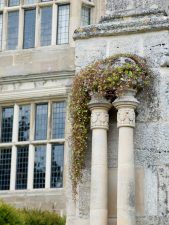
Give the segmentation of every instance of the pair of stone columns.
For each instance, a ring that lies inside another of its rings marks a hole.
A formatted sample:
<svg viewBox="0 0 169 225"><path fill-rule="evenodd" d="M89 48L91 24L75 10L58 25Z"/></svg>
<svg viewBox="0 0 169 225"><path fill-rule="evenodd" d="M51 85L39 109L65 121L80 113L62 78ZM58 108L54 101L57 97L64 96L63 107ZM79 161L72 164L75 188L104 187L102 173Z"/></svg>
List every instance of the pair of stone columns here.
<svg viewBox="0 0 169 225"><path fill-rule="evenodd" d="M138 102L135 97L135 91L129 90L124 92L124 94L115 100L113 104L118 111L117 118L117 125L119 129L118 161L118 176L117 199L117 225L136 225L135 216L135 177L134 158L133 135L133 130L135 126L135 110L138 104ZM92 157L91 180L90 220L90 225L108 225L108 176L107 153L107 132L109 125L109 118L108 111L112 105L104 99L92 99L88 105L91 111L92 146Z"/></svg>

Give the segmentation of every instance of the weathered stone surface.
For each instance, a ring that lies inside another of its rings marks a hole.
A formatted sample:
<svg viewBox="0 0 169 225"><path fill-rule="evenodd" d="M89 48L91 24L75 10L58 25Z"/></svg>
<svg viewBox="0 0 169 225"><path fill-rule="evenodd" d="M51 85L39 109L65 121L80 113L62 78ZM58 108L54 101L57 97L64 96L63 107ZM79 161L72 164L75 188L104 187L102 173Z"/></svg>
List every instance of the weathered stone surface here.
<svg viewBox="0 0 169 225"><path fill-rule="evenodd" d="M30 191L32 192L27 191L8 193L1 193L1 199L2 199L18 208L24 208L22 207L29 208L35 208L45 210L55 211L59 213L61 215L65 214L65 210L66 206L64 191L63 190L59 191L58 190L54 191L43 191L37 190L39 191Z"/></svg>
<svg viewBox="0 0 169 225"><path fill-rule="evenodd" d="M134 12L132 11L128 13L128 11L124 12L128 15L123 14L121 16L120 13L113 15L113 19L111 21L111 16L105 17L99 24L87 26L79 29L75 30L74 37L75 40L82 39L87 39L92 37L111 36L123 35L127 33L129 34L136 33L152 31L167 30L169 29L169 18L166 14L165 11L153 10L146 11L144 10Z"/></svg>
<svg viewBox="0 0 169 225"><path fill-rule="evenodd" d="M167 9L167 5L168 3L164 0L145 0L139 1L141 0L107 0L107 6L106 4L107 12L108 13L110 13L112 11L122 10L131 9L149 8L154 9L159 8L163 9Z"/></svg>
<svg viewBox="0 0 169 225"><path fill-rule="evenodd" d="M74 48L68 47L66 48L61 46L57 46L55 47L48 47L45 49L32 49L25 51L16 51L2 52L0 55L0 77L10 76L25 75L55 72L56 71L70 71L74 70Z"/></svg>
<svg viewBox="0 0 169 225"><path fill-rule="evenodd" d="M168 176L169 154L169 99L169 71L167 62L161 68L161 59L169 54L169 24L165 26L165 22L169 20L166 14L162 11L146 9L148 10L137 10L129 10L127 16L125 11L104 17L99 25L87 27L75 34L76 42L76 48L75 52L76 58L76 70L78 71L93 61L98 59L107 57L114 54L123 53L132 53L146 58L152 75L152 79L149 87L138 93L137 98L140 103L136 111L135 146L135 163L141 172L136 172L136 176L139 181L135 187L143 191L136 191L137 211L137 225L167 225L169 221L167 216L168 212L168 185L169 180ZM117 184L115 171L118 166L117 160L118 156L118 140L117 117L117 112L113 109L109 112L110 116L110 121L108 135L108 156L109 176L114 176L110 178L109 191L109 201L113 201L109 205L109 224L112 225L116 224L116 206L113 202L116 197L116 188ZM157 1L151 2L154 4L160 4L163 2ZM136 27L132 30L133 34L130 33L132 24ZM145 5L150 3L150 1L145 3ZM140 1L140 5L144 2Z"/></svg>

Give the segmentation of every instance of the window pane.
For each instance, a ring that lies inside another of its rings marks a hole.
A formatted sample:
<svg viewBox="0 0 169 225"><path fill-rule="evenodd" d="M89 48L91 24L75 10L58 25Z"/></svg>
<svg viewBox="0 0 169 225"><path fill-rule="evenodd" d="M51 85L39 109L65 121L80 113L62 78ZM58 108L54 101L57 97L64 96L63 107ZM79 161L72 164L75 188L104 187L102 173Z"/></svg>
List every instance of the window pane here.
<svg viewBox="0 0 169 225"><path fill-rule="evenodd" d="M36 0L24 0L24 4L33 4L37 2Z"/></svg>
<svg viewBox="0 0 169 225"><path fill-rule="evenodd" d="M0 0L0 8L1 10L4 6L4 0Z"/></svg>
<svg viewBox="0 0 169 225"><path fill-rule="evenodd" d="M42 145L40 145L35 147L35 153L34 170L34 188L44 188L45 186L45 178L46 162L46 146Z"/></svg>
<svg viewBox="0 0 169 225"><path fill-rule="evenodd" d="M7 47L9 50L16 49L16 48L18 44L18 30L19 16L19 12L17 11L13 12L9 12L8 15L8 34Z"/></svg>
<svg viewBox="0 0 169 225"><path fill-rule="evenodd" d="M9 6L16 6L20 4L20 0L9 0Z"/></svg>
<svg viewBox="0 0 169 225"><path fill-rule="evenodd" d="M2 122L1 127L2 125L1 130L1 142L11 142L12 140L13 123L13 107L9 107L11 108L3 108L2 111Z"/></svg>
<svg viewBox="0 0 169 225"><path fill-rule="evenodd" d="M59 188L63 186L63 172L64 156L64 145L60 144L56 144L52 145L52 155L51 172L51 187L54 188Z"/></svg>
<svg viewBox="0 0 169 225"><path fill-rule="evenodd" d="M26 189L27 187L27 183L28 167L28 146L21 146L23 147L18 147L17 152L17 160L16 177L16 189Z"/></svg>
<svg viewBox="0 0 169 225"><path fill-rule="evenodd" d="M64 44L69 42L69 5L62 5L58 6L58 21L57 38L57 44Z"/></svg>
<svg viewBox="0 0 169 225"><path fill-rule="evenodd" d="M81 25L83 26L90 25L90 20L91 14L90 16L91 12L91 9L87 7L82 7L81 16Z"/></svg>
<svg viewBox="0 0 169 225"><path fill-rule="evenodd" d="M34 9L30 10L25 10L24 23L24 46L25 50L27 48L33 48L35 45L35 28L36 14L36 10Z"/></svg>
<svg viewBox="0 0 169 225"><path fill-rule="evenodd" d="M41 46L46 46L51 44L51 40L52 24L52 7L46 7L41 9Z"/></svg>
<svg viewBox="0 0 169 225"><path fill-rule="evenodd" d="M41 2L46 2L51 1L53 0L41 0Z"/></svg>
<svg viewBox="0 0 169 225"><path fill-rule="evenodd" d="M11 164L11 148L8 148L4 149L0 149L0 190L9 190L10 188L10 180Z"/></svg>
<svg viewBox="0 0 169 225"><path fill-rule="evenodd" d="M4 15L0 14L0 51L2 48L2 35L3 21L3 16Z"/></svg>
<svg viewBox="0 0 169 225"><path fill-rule="evenodd" d="M36 105L36 110L35 127L35 140L46 140L47 136L47 129L48 113L48 104L40 104Z"/></svg>
<svg viewBox="0 0 169 225"><path fill-rule="evenodd" d="M66 115L65 109L66 111L65 107L65 103L63 102L59 102L61 103L53 103L53 107L52 112L53 112L52 119L53 117L52 123L53 127L52 128L52 136L53 140L55 138L64 138L65 122L65 113Z"/></svg>
<svg viewBox="0 0 169 225"><path fill-rule="evenodd" d="M18 140L21 141L25 141L29 140L30 123L30 106L28 105L23 105L25 106L20 106L19 111L19 129Z"/></svg>

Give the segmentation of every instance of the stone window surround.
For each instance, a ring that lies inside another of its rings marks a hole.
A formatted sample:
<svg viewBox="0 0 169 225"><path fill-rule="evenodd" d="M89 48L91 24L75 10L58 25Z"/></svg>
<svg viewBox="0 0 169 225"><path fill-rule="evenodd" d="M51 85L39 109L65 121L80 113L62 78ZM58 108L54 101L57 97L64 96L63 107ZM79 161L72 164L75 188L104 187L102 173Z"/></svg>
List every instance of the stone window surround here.
<svg viewBox="0 0 169 225"><path fill-rule="evenodd" d="M63 180L63 187L59 188L50 188L50 180L51 170L50 172L51 164L50 156L52 144L58 143L59 144L63 144L65 145L65 138L61 139L50 139L51 125L50 127L52 112L52 103L55 102L62 102L66 100L66 99L67 98L64 97L60 98L49 98L48 100L45 98L41 100L41 99L29 101L20 101L14 104L10 103L7 104L3 103L0 104L0 115L2 111L1 112L2 107L14 106L14 117L13 121L15 121L13 124L13 129L12 142L8 143L0 143L0 147L11 147L12 151L11 165L10 188L10 190L0 190L1 195L2 194L9 194L9 195L13 192L20 194L21 193L25 193L29 192L31 193L42 192L50 190L59 192L64 189L65 185L65 170L66 154L64 153L64 157ZM33 179L34 149L36 144L46 144L46 169L45 188L35 189L33 187ZM15 188L16 176L16 160L17 146L21 146L24 145L29 145L29 149L28 170L28 178L27 189L21 190L16 190ZM48 114L51 116L48 116L48 121L47 140L32 140L34 139L35 123L35 115L34 111L35 107L35 104L39 103L43 103L48 102ZM19 105L28 105L26 104L31 104L30 131L32 130L34 132L30 132L30 140L28 141L20 141L22 142L17 141L18 133L18 129L19 109ZM65 152L65 147L64 148L64 152Z"/></svg>
<svg viewBox="0 0 169 225"><path fill-rule="evenodd" d="M49 46L59 46L56 44L57 26L57 15L57 11L58 5L61 5L70 4L70 11L69 32L69 44L61 44L66 46L73 43L74 42L72 37L73 35L74 29L72 29L73 27L73 21L71 22L72 13L71 13L73 5L75 0L65 0L67 1L61 0L54 0L46 2L39 2L38 0L38 3L25 5L24 0L20 0L20 5L18 6L14 6L8 7L7 4L7 0L5 2L5 7L2 9L0 9L0 13L3 13L2 40L2 48L0 51L4 52L5 51L10 51L25 50L29 50L27 49L23 49L23 41L24 21L24 10L26 9L30 9L35 8L39 10L36 10L35 38L35 47L33 48L39 48L50 47L48 46L40 46L40 22L41 24L40 17L40 8L43 7L53 6L52 13L53 11L52 22L52 30L51 45ZM19 10L19 22L18 41L18 45L17 49L13 50L8 50L7 47L7 28L8 12L15 11ZM91 9L95 6L95 2L86 0L81 0L81 5L84 5L88 7L91 7ZM91 22L93 22L95 17L91 16L91 17ZM79 27L80 25L80 17L79 19ZM91 14L93 14L92 11Z"/></svg>

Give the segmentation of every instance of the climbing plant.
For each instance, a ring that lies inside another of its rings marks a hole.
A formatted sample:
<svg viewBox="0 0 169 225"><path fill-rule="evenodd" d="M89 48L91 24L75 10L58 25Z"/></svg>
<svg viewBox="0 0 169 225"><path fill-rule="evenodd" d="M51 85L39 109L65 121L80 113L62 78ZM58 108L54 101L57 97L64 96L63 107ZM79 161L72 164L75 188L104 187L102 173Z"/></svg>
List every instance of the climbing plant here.
<svg viewBox="0 0 169 225"><path fill-rule="evenodd" d="M132 88L138 90L142 88L149 83L150 78L150 74L148 68L144 59L136 55L126 54L118 54L95 62L87 66L78 73L75 77L73 83L71 96L70 101L70 111L72 126L72 160L71 175L74 197L77 193L77 186L82 179L82 171L85 165L85 155L87 148L87 143L89 128L90 116L90 112L87 105L93 95L98 95L112 101L124 90Z"/></svg>

